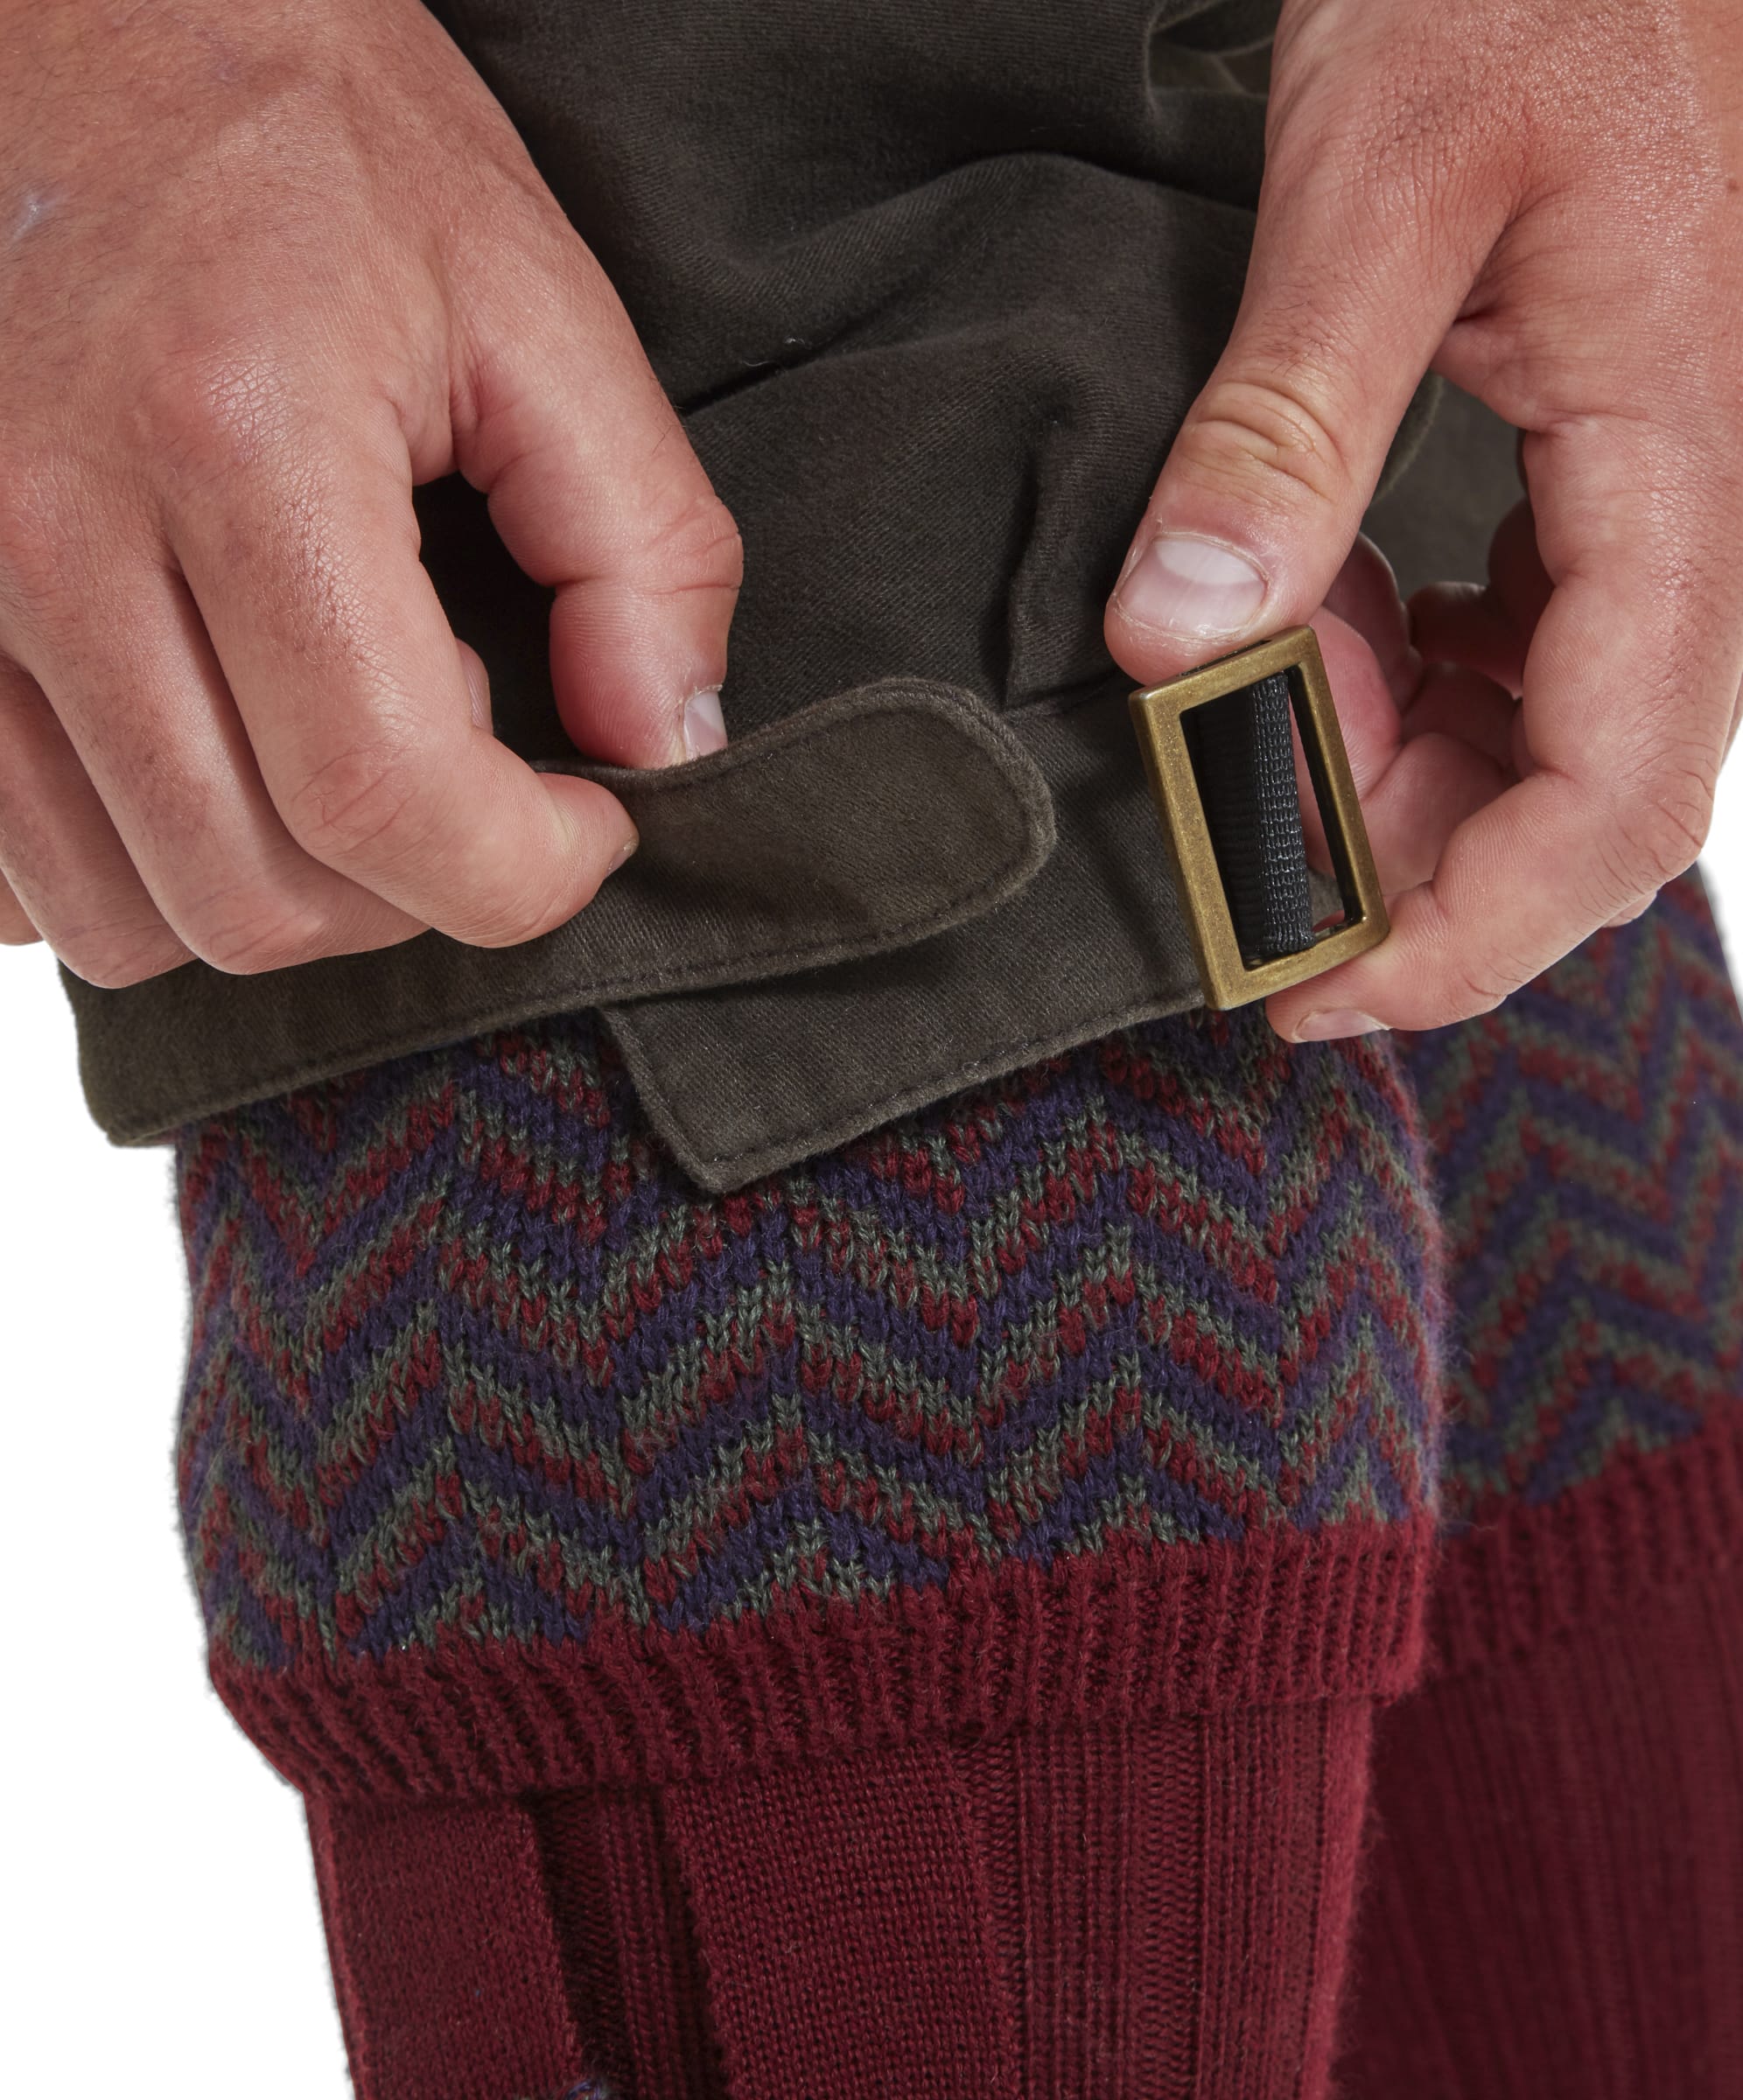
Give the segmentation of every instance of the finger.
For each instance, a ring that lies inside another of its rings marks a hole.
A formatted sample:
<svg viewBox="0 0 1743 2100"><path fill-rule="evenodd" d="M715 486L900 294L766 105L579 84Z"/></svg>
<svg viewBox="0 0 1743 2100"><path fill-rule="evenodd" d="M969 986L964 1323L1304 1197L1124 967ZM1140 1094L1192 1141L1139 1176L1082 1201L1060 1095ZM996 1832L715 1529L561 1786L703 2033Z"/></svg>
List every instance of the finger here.
<svg viewBox="0 0 1743 2100"><path fill-rule="evenodd" d="M1484 586L1438 584L1415 593L1410 606L1412 638L1421 654L1465 664L1516 695L1522 691L1525 658L1538 620L1549 601L1553 588L1536 545L1534 518L1529 500L1511 509L1494 533L1488 556L1489 582Z"/></svg>
<svg viewBox="0 0 1743 2100"><path fill-rule="evenodd" d="M1432 731L1408 738L1382 780L1363 799L1363 815L1378 878L1388 899L1430 880L1448 844L1461 824L1490 804L1514 782L1513 773L1457 735Z"/></svg>
<svg viewBox="0 0 1743 2100"><path fill-rule="evenodd" d="M186 962L189 953L165 924L133 866L92 784L38 687L18 665L0 658L0 872L13 906L33 932L16 936L27 941L38 933L74 973L96 984L116 987L138 982Z"/></svg>
<svg viewBox="0 0 1743 2100"><path fill-rule="evenodd" d="M1479 751L1510 780L1520 776L1519 710L1512 696L1494 682L1460 666L1440 664L1426 666L1420 691L1404 716L1403 732L1406 742L1434 733L1451 736Z"/></svg>
<svg viewBox="0 0 1743 2100"><path fill-rule="evenodd" d="M569 732L589 754L621 763L657 766L719 747L726 737L717 694L726 672L727 638L743 568L738 528L714 492L618 300L583 245L568 232L534 297L519 276L505 289L494 280L466 317L473 419L455 433L460 470L488 494L493 520L521 567L556 592L551 620L551 667L556 703Z"/></svg>
<svg viewBox="0 0 1743 2100"><path fill-rule="evenodd" d="M1173 444L1107 612L1106 640L1122 667L1148 682L1166 678L1215 650L1306 620L1322 601L1348 553L1409 400L1452 324L1505 214L1483 186L1453 185L1417 164L1410 150L1376 151L1342 134L1368 119L1325 115L1323 99L1296 92L1270 149L1245 290L1230 341ZM1457 151L1456 140L1424 142L1438 156Z"/></svg>
<svg viewBox="0 0 1743 2100"><path fill-rule="evenodd" d="M1733 703L1725 741L1722 764L1729 760L1737 736L1740 725L1743 724L1743 686L1740 686L1738 696Z"/></svg>
<svg viewBox="0 0 1743 2100"><path fill-rule="evenodd" d="M1523 668L1530 637L1529 630L1522 635L1488 587L1468 583L1444 583L1424 586L1410 597L1409 610L1413 640L1424 658L1468 667L1516 696L1522 690Z"/></svg>
<svg viewBox="0 0 1743 2100"><path fill-rule="evenodd" d="M1396 576L1389 560L1373 542L1361 536L1328 591L1325 610L1355 633L1372 652L1395 706L1402 710L1415 695L1422 677L1421 658L1412 646L1408 619L1399 597Z"/></svg>
<svg viewBox="0 0 1743 2100"><path fill-rule="evenodd" d="M1363 802L1395 761L1403 743L1405 714L1414 691L1414 681L1384 662L1370 641L1371 620L1360 628L1328 608L1312 620L1356 792ZM1302 812L1312 838L1320 837L1316 802L1298 738L1298 777L1302 788ZM1382 648L1388 646L1382 631Z"/></svg>
<svg viewBox="0 0 1743 2100"><path fill-rule="evenodd" d="M72 581L87 616L61 632L56 661L31 663L135 868L164 918L192 953L228 972L252 973L393 944L424 930L422 923L316 860L291 837L267 792L247 735L197 612L181 579L158 570L108 582L95 575Z"/></svg>
<svg viewBox="0 0 1743 2100"><path fill-rule="evenodd" d="M268 439L243 447L237 473L206 473L190 483L169 523L172 539L273 802L290 834L314 858L422 922L475 945L510 945L547 931L578 912L634 844L634 829L617 799L592 782L536 773L476 723L474 690L416 548L409 462L396 423L386 415L330 450L304 436L293 448Z"/></svg>
<svg viewBox="0 0 1743 2100"><path fill-rule="evenodd" d="M468 695L472 724L480 732L490 732L494 719L487 668L480 654L471 645L462 640L457 642Z"/></svg>
<svg viewBox="0 0 1743 2100"><path fill-rule="evenodd" d="M4 878L0 876L0 945L21 946L32 944L40 941L41 935Z"/></svg>
<svg viewBox="0 0 1743 2100"><path fill-rule="evenodd" d="M1656 900L1659 892L1655 889L1644 893L1605 922L1606 928L1614 930L1631 923L1644 914Z"/></svg>
<svg viewBox="0 0 1743 2100"><path fill-rule="evenodd" d="M1415 670L1414 686L1410 682L1410 654L1396 635L1395 592L1389 609L1376 601L1366 605L1348 573L1334 596L1364 623L1360 630L1327 611L1314 621L1381 886L1389 896L1428 878L1446 840L1460 822L1512 782L1508 724L1516 710L1500 690L1463 673ZM1316 796L1298 742L1297 765L1307 847L1312 864L1328 869L1330 856ZM1369 642L1372 633L1393 661L1393 676Z"/></svg>
<svg viewBox="0 0 1743 2100"><path fill-rule="evenodd" d="M1716 470L1693 456L1643 458L1639 444L1588 423L1530 452L1544 549L1557 586L1525 664L1529 776L1460 825L1447 842L1432 878L1396 901L1392 937L1376 950L1271 1001L1272 1025L1298 1040L1351 1032L1351 1017L1412 1028L1438 1026L1485 1011L1691 862L1706 834L1718 760L1743 662L1743 626L1721 557L1733 536Z"/></svg>

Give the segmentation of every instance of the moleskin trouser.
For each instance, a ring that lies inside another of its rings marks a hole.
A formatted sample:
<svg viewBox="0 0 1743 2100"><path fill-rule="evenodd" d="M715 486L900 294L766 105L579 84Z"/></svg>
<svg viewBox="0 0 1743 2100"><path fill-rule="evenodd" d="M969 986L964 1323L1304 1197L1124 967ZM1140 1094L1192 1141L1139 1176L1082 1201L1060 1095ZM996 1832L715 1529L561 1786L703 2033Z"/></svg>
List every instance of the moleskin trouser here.
<svg viewBox="0 0 1743 2100"><path fill-rule="evenodd" d="M1200 974L1101 611L1167 444L1228 333L1243 275L1262 162L1264 107L1236 59L1270 32L1265 7L1101 0L777 0L748 10L732 0L444 0L436 10L504 105L554 192L611 276L746 543L746 584L733 628L726 751L662 772L593 766L578 759L556 716L546 661L548 595L514 569L475 493L452 479L418 492L424 557L455 626L489 666L499 737L535 764L606 780L639 826L642 848L580 915L511 950L475 950L433 933L392 949L240 979L197 962L123 991L68 981L92 1111L123 1143L389 1056L580 1005L602 1008L659 1135L704 1186L727 1188L990 1074L1200 1000Z"/></svg>

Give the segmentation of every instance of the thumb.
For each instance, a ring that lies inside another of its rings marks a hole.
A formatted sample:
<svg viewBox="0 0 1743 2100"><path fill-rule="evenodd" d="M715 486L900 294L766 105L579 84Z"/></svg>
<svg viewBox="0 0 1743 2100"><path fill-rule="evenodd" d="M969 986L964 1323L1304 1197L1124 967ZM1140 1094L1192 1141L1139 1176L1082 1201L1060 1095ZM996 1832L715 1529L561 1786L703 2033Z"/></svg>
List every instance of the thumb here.
<svg viewBox="0 0 1743 2100"><path fill-rule="evenodd" d="M25 913L4 875L0 875L0 945L30 945L41 939L38 930Z"/></svg>
<svg viewBox="0 0 1743 2100"><path fill-rule="evenodd" d="M1265 176L1244 293L1229 343L1174 441L1108 608L1104 634L1112 655L1147 684L1308 619L1320 606L1349 553L1408 402L1453 322L1494 237L1472 206L1470 186L1451 178L1458 156L1444 136L1423 166L1390 131L1386 151L1365 145L1396 85L1364 63L1347 63L1322 80L1290 77L1290 54L1311 38L1282 47Z"/></svg>
<svg viewBox="0 0 1743 2100"><path fill-rule="evenodd" d="M457 464L487 494L494 524L522 569L554 592L550 662L557 706L568 732L588 756L634 766L674 763L726 741L718 699L743 562L737 526L714 491L615 294L585 246L565 228L556 263L536 275L512 272L467 314L470 427L455 430Z"/></svg>

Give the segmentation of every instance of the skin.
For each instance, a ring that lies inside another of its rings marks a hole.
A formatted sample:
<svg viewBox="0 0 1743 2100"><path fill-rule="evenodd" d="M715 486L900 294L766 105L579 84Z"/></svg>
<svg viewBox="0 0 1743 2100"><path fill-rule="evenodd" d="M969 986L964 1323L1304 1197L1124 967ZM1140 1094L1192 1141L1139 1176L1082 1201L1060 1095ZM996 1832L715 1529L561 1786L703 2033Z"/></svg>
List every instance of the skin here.
<svg viewBox="0 0 1743 2100"><path fill-rule="evenodd" d="M1288 0L1276 46L1265 182L1250 277L1232 340L1169 455L1107 619L1107 640L1124 668L1151 682L1311 617L1321 637L1395 928L1381 948L1269 1002L1273 1026L1295 1040L1445 1024L1486 1012L1600 926L1635 915L1702 846L1743 677L1743 32L1734 0ZM1429 590L1401 618L1382 564L1352 542L1410 393L1431 365L1517 426L1527 499L1496 533L1487 587ZM1166 529L1247 560L1263 579L1247 608L1226 583L1214 594L1221 630L1181 634L1153 624L1157 594L1138 584L1145 549Z"/></svg>
<svg viewBox="0 0 1743 2100"><path fill-rule="evenodd" d="M705 704L684 737L687 699L721 682L740 545L598 264L565 221L494 100L416 0L315 0L292 10L256 0L0 0L0 939L46 938L79 975L124 985L196 956L242 973L394 943L430 925L483 946L518 942L571 917L634 841L622 805L593 784L537 775L491 737L483 667L455 641L417 557L411 487L456 469L488 494L494 523L522 566L556 590L550 657L564 724L583 750L619 762L656 766L722 740Z"/></svg>
<svg viewBox="0 0 1743 2100"><path fill-rule="evenodd" d="M488 493L498 528L523 568L556 588L551 666L564 723L581 750L629 764L667 764L720 740L718 711L690 705L722 679L740 548L597 265L556 209L494 100L416 1L0 0L0 940L46 938L80 975L122 985L197 956L241 972L392 943L428 925L486 946L529 938L581 909L634 839L621 806L592 785L535 775L490 737L483 668L454 641L416 559L411 486L456 468ZM1276 49L1268 171L1246 298L1228 348L1172 448L1107 615L1110 648L1145 683L1311 617L1323 642L1396 929L1382 949L1270 1002L1273 1024L1293 1038L1444 1023L1485 1011L1600 925L1634 914L1698 851L1743 682L1743 396L1734 346L1743 338L1743 43L1727 0L1288 0ZM1528 501L1498 532L1487 587L1429 591L1405 612L1357 526L1407 399L1431 363L1519 427ZM1147 550L1164 531L1221 578L1208 598L1143 590Z"/></svg>

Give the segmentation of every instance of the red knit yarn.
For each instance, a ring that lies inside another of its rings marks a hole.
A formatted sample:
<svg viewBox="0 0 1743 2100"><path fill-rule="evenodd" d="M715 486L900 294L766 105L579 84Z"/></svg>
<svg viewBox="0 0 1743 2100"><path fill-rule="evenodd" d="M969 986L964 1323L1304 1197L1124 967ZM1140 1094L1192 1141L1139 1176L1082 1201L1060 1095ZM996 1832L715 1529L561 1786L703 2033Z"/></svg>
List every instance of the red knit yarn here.
<svg viewBox="0 0 1743 2100"><path fill-rule="evenodd" d="M1682 1581L1638 1583L1623 1609L1607 1596L1534 1643L1522 1637L1543 1614L1540 1576L1552 1572L1561 1586L1593 1586L1592 1558L1574 1549L1570 1516L1597 1533L1604 1516L1574 1498L1510 1556L1516 1617L1488 1620L1498 1636L1489 1661L1474 1656L1474 1626L1495 1610L1494 1541L1449 1554L1439 1617L1465 1663L1381 1716L1376 1734L1375 1824L1339 2090L1352 2100L1731 2100L1743 2092L1743 1555ZM1675 1520L1688 1466L1644 1469L1667 1528ZM1698 1452L1723 1468L1735 1453Z"/></svg>
<svg viewBox="0 0 1743 2100"><path fill-rule="evenodd" d="M1370 1721L1366 1700L1325 1700L1089 1732L1031 1730L975 1746L931 1745L661 1788L592 1789L489 1808L317 1810L323 1891L360 2100L489 2100L553 2093L584 2069L615 2100L1276 2100L1323 2090L1348 1927Z"/></svg>
<svg viewBox="0 0 1743 2100"><path fill-rule="evenodd" d="M534 1578L559 1424L479 1446L470 1487L381 1425L425 1401L436 1357L365 1331L341 1362L324 1322L371 1260L303 1190L285 1214L324 1218L342 1252L329 1287L262 1300L268 1267L214 1227L229 1279L188 1418L186 1474L215 1623L213 1675L240 1721L310 1797L323 1897L360 2100L1316 2100L1327 2090L1336 2015L1348 2100L1737 2100L1743 2085L1743 1029L1693 892L1576 956L1480 1026L1418 1040L1408 1060L1432 1113L1460 1341L1449 1360L1443 1536L1408 1497L1382 1521L1359 1494L1329 1522L1243 1523L1233 1536L1102 1526L1091 1550L1040 1555L1021 1539L872 1596L780 1580L715 1586L719 1609L538 1634L570 1606ZM671 1439L690 1488L664 1490L654 1558L731 1558L709 1526L727 1480L738 1550L793 1558L790 1536L685 1427ZM1225 1350L1192 1366L1195 1484L1246 1480L1263 1381L1223 1419ZM508 1272L547 1242L524 1189L478 1227ZM503 1467L519 1482L512 1553L473 1564L450 1529L501 1514ZM1317 1475L1384 1362L1369 1346L1309 1442ZM420 1609L371 1645L344 1633L340 1603L406 1593ZM1338 1479L1397 1466L1396 1417L1371 1410ZM325 1368L327 1414L287 1372L301 1333ZM536 1370L550 1342L550 1296L520 1290ZM318 1539L332 1620L306 1612L303 1571ZM232 1193L228 1217L298 1185L289 1169ZM501 1379L466 1328L458 1389ZM844 1361L857 1350L855 1317L817 1284ZM383 1511L346 1514L364 1460L377 1470ZM1360 1834L1368 1830L1359 1959L1348 1963ZM1389 1332L1400 1297L1382 1293L1349 1332ZM334 1500L301 1491L312 1434ZM1049 1332L1075 1334L1071 1287L1059 1289ZM1174 1334L1200 1331L1186 1284ZM641 1453L639 1420L607 1419Z"/></svg>
<svg viewBox="0 0 1743 2100"><path fill-rule="evenodd" d="M312 1800L308 1815L334 1979L353 2077L360 2100L461 2100L461 2096L553 2094L568 2082L577 2043L564 2002L556 1944L542 1886L533 1826L524 1810L510 1803L452 1806L438 1813L388 1811L357 1817Z"/></svg>
<svg viewBox="0 0 1743 2100"><path fill-rule="evenodd" d="M1236 1544L1110 1546L1097 1557L963 1572L947 1591L897 1591L872 1609L826 1602L677 1635L612 1630L584 1646L498 1647L467 1642L368 1659L314 1660L271 1674L213 1656L212 1680L240 1724L290 1782L321 1796L391 1802L543 1792L584 1784L670 1781L948 1736L981 1738L1034 1726L1114 1726L1236 1705L1399 1692L1417 1676L1432 1528L1422 1519L1384 1526L1354 1520L1309 1536L1281 1529Z"/></svg>
<svg viewBox="0 0 1743 2100"><path fill-rule="evenodd" d="M1090 1676L1065 1700L1070 1673L1041 1669L972 1728L888 1729L881 1749L780 1732L779 1709L864 1718L877 1662L899 1670L906 1654L813 1647L814 1683L744 1672L716 1631L675 1714L732 1711L735 1687L761 1687L731 1729L616 1782L424 1805L403 1740L333 1691L303 1717L363 1759L374 1801L312 1807L324 1902L360 2100L1306 2100L1326 2090L1367 1790L1372 1683L1338 1691L1309 1672L1292 1703L1228 1702L1172 1714L1104 1673L1130 1651L1114 1641L1078 1655ZM1360 1954L1341 2014L1349 2100L1726 2100L1743 2089L1743 1581L1737 1416L1726 1415L1696 1443L1617 1467L1543 1509L1522 1508L1446 1549L1432 1614L1437 1676L1379 1716L1376 1809ZM532 1698L520 1710L527 1771L551 1763L550 1713ZM447 1716L450 1768L467 1741L454 1690L420 1710ZM474 1735L480 1781L502 1748Z"/></svg>

